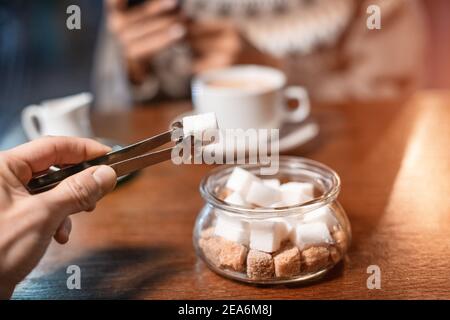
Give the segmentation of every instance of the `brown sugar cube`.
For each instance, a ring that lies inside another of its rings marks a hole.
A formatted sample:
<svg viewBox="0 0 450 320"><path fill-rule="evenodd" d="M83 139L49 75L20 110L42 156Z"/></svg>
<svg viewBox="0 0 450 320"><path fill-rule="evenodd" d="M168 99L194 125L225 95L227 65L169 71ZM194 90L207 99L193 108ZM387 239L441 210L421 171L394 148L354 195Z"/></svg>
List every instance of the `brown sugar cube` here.
<svg viewBox="0 0 450 320"><path fill-rule="evenodd" d="M314 272L320 270L328 265L329 257L330 253L328 247L315 246L305 250L301 252L302 264L302 271L307 272Z"/></svg>
<svg viewBox="0 0 450 320"><path fill-rule="evenodd" d="M230 241L223 239L222 246L219 258L220 264L221 267L229 269L236 271L241 272L245 271L245 266L248 249L244 246L238 243Z"/></svg>
<svg viewBox="0 0 450 320"><path fill-rule="evenodd" d="M341 229L334 231L332 235L336 243L337 248L339 249L341 254L344 254L346 250L348 245L348 241L347 236L344 230Z"/></svg>
<svg viewBox="0 0 450 320"><path fill-rule="evenodd" d="M274 275L274 264L272 256L270 254L256 250L250 250L247 257L247 276L252 279L271 279Z"/></svg>
<svg viewBox="0 0 450 320"><path fill-rule="evenodd" d="M221 237L213 236L206 239L202 237L199 241L199 245L203 252L206 258L212 262L217 267L230 269L236 271L243 272L245 269L245 265L247 252L247 248L241 244L230 241Z"/></svg>
<svg viewBox="0 0 450 320"><path fill-rule="evenodd" d="M214 236L214 227L210 227L205 229L200 232L200 237L204 239L208 239Z"/></svg>
<svg viewBox="0 0 450 320"><path fill-rule="evenodd" d="M199 241L199 245L203 252L206 258L218 267L220 266L220 262L219 258L221 250L221 242L219 238L217 237L206 238L200 238Z"/></svg>
<svg viewBox="0 0 450 320"><path fill-rule="evenodd" d="M337 263L341 258L341 254L339 250L339 249L334 246L330 246L332 247L329 247L330 255L330 257L333 262L333 263Z"/></svg>
<svg viewBox="0 0 450 320"><path fill-rule="evenodd" d="M290 243L283 246L278 252L274 253L273 257L274 261L275 273L276 277L290 277L296 275L300 273L301 262L301 258L299 249L295 246Z"/></svg>

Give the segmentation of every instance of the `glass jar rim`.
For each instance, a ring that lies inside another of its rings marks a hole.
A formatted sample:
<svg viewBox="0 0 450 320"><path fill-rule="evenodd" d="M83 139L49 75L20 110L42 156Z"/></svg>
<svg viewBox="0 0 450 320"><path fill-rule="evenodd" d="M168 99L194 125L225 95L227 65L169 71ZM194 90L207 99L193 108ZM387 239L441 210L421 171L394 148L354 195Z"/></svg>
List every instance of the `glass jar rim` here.
<svg viewBox="0 0 450 320"><path fill-rule="evenodd" d="M322 175L325 179L329 179L331 183L329 187L323 191L322 195L307 202L296 205L277 208L249 208L235 205L231 205L218 197L214 191L207 187L210 180L219 176L229 174L236 166L245 169L256 169L266 166L261 164L224 165L210 171L202 180L200 184L200 193L207 203L225 212L230 215L243 216L247 219L258 219L265 218L284 217L294 215L300 215L313 210L317 209L330 203L336 199L340 191L341 184L339 175L331 168L317 161L301 157L291 156L280 156L278 162L281 171L281 166L289 166Z"/></svg>

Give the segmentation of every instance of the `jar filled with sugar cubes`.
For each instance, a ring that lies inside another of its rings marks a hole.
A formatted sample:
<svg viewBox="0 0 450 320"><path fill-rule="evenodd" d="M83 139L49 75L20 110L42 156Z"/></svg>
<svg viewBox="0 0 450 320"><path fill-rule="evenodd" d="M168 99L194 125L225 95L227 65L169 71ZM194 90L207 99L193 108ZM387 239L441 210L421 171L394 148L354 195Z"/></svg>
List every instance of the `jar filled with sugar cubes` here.
<svg viewBox="0 0 450 320"><path fill-rule="evenodd" d="M261 284L272 284L302 282L321 277L344 258L351 240L351 228L347 217L337 198L340 191L340 178L334 171L321 163L308 159L296 157L279 157L277 174L271 176L261 175L261 165L222 166L211 171L203 180L200 187L200 192L206 203L199 214L195 225L193 240L197 254L212 270L221 275L239 281Z"/></svg>

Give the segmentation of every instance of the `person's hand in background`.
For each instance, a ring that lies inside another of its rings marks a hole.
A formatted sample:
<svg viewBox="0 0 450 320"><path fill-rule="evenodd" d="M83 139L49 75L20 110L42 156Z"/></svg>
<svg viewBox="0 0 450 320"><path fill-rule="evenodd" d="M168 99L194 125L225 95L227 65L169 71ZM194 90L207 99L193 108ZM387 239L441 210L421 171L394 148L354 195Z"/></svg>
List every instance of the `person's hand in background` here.
<svg viewBox="0 0 450 320"><path fill-rule="evenodd" d="M231 22L216 20L192 21L188 26L188 39L194 55L192 70L194 74L202 72L211 69L229 66L235 63L242 49L241 38L237 29Z"/></svg>
<svg viewBox="0 0 450 320"><path fill-rule="evenodd" d="M156 54L169 47L184 37L186 30L180 13L176 11L177 4L177 0L159 0L145 1L141 4L129 8L126 0L106 0L108 28L118 40L121 46L128 70L131 81L138 84L144 80L149 70L150 63Z"/></svg>
<svg viewBox="0 0 450 320"><path fill-rule="evenodd" d="M52 238L62 244L68 241L71 228L70 215L82 211L91 211L96 207L96 202L113 189L116 183L116 175L113 169L107 166L91 167L80 173L66 179L53 189L49 191L31 196L25 187L35 173L41 172L53 165L61 165L78 163L107 153L111 149L90 139L54 137L47 137L17 147L8 151L0 152L0 299L10 297L17 283L21 281L37 264L45 252Z"/></svg>

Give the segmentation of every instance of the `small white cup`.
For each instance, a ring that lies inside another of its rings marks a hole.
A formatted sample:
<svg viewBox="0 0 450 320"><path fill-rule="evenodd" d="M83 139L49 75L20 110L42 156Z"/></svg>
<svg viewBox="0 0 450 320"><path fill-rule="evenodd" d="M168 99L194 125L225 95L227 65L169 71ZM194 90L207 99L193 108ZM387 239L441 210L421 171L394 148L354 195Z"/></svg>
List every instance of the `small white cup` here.
<svg viewBox="0 0 450 320"><path fill-rule="evenodd" d="M192 94L195 113L215 112L220 128L233 129L240 128L244 129L255 128L265 128L269 129L280 128L284 122L302 122L307 118L310 112L310 106L308 94L304 87L296 86L286 87L286 76L280 71L276 69L257 65L240 65L227 68L208 71L195 77L192 84ZM296 99L299 107L294 110L288 110L286 99ZM242 83L245 85L215 85L218 81L227 83Z"/></svg>
<svg viewBox="0 0 450 320"><path fill-rule="evenodd" d="M34 140L40 137L49 135L56 136L92 137L92 131L90 122L89 111L93 96L89 93L81 93L68 97L44 101L39 105L32 105L25 108L22 112L22 126L27 136L30 140Z"/></svg>

